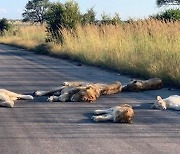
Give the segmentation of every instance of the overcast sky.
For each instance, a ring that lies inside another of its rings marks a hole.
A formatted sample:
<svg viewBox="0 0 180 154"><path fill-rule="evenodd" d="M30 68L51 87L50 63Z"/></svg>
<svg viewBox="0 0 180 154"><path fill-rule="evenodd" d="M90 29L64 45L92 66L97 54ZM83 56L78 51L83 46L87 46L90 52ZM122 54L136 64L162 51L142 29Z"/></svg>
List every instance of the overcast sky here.
<svg viewBox="0 0 180 154"><path fill-rule="evenodd" d="M87 9L93 7L97 15L97 18L100 18L100 15L104 12L109 15L113 16L115 12L119 13L120 17L124 20L131 18L145 18L149 16L150 15L155 14L163 10L163 8L157 8L156 4L156 0L75 0L79 3L80 10L83 14ZM17 19L22 19L22 13L28 0L1 0L0 5L0 18ZM50 0L51 2L55 2L59 1L63 3L67 0Z"/></svg>

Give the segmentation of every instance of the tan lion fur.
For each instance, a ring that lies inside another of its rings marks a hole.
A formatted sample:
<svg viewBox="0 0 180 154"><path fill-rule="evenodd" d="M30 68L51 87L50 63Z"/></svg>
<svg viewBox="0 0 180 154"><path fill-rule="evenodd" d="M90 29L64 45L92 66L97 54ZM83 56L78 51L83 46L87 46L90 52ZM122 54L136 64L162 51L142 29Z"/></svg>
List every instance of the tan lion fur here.
<svg viewBox="0 0 180 154"><path fill-rule="evenodd" d="M133 121L134 116L134 112L132 108L133 107L127 104L123 104L123 105L113 107L108 109L102 110L96 110L95 109L94 114L98 114L96 116L92 116L93 121L97 122L106 121L111 121L119 123L132 123Z"/></svg>
<svg viewBox="0 0 180 154"><path fill-rule="evenodd" d="M36 91L35 94L37 96L49 95L53 95L48 98L48 101L63 101L61 102L70 101L76 102L81 101L92 102L96 100L100 95L113 94L120 92L122 90L122 86L120 82L116 82L112 84L91 83L87 82L64 82L63 86L54 88L48 91ZM59 92L59 96L54 96L55 92L56 93Z"/></svg>
<svg viewBox="0 0 180 154"><path fill-rule="evenodd" d="M12 108L14 105L14 101L20 99L28 99L26 100L31 99L32 99L34 98L30 95L24 95L12 92L5 89L0 89L0 106L7 107L8 107Z"/></svg>
<svg viewBox="0 0 180 154"><path fill-rule="evenodd" d="M128 84L124 86L123 85L122 91L135 92L149 90L153 90L162 88L163 84L161 79L157 78L151 78L153 79L145 80L134 80Z"/></svg>

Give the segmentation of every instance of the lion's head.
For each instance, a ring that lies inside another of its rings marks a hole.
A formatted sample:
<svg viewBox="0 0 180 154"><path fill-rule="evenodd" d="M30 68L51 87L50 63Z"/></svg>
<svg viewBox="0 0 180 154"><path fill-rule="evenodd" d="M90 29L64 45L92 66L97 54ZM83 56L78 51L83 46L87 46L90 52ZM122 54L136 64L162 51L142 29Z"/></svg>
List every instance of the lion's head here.
<svg viewBox="0 0 180 154"><path fill-rule="evenodd" d="M81 89L78 93L74 94L71 98L71 101L75 101L73 102L78 101L93 102L100 96L100 92L92 86L89 86L84 89Z"/></svg>
<svg viewBox="0 0 180 154"><path fill-rule="evenodd" d="M119 108L115 111L115 115L113 120L114 122L127 123L131 123L133 122L134 114L134 110L131 108L133 107L127 104L123 104L125 105L121 105L120 108Z"/></svg>
<svg viewBox="0 0 180 154"><path fill-rule="evenodd" d="M123 87L122 91L138 91L142 89L143 89L143 84L141 80L134 80L130 82L130 83Z"/></svg>
<svg viewBox="0 0 180 154"><path fill-rule="evenodd" d="M168 109L167 108L166 102L160 97L162 96L157 96L157 98L153 105L152 104L152 108L157 109L164 110Z"/></svg>

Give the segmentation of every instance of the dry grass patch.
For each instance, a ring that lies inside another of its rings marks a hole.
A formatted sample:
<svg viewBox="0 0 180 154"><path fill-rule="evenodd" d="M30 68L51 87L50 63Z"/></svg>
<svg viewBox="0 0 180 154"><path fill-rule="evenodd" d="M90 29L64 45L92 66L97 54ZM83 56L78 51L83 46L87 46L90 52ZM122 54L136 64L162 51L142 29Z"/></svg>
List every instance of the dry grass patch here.
<svg viewBox="0 0 180 154"><path fill-rule="evenodd" d="M83 27L78 25L75 34L65 29L62 31L64 39L64 45L51 43L48 44L50 53L58 55L68 56L69 58L78 59L86 63L100 66L116 70L143 77L157 77L161 78L168 83L172 83L176 85L180 85L180 22L172 22L166 23L161 21L152 20L140 21L134 22L127 24L123 24L115 26L111 25L104 26L88 25ZM19 33L15 36L6 35L4 38L0 38L0 42L17 44L27 48L32 49L37 46L45 43L45 28L37 26L27 26L19 28Z"/></svg>

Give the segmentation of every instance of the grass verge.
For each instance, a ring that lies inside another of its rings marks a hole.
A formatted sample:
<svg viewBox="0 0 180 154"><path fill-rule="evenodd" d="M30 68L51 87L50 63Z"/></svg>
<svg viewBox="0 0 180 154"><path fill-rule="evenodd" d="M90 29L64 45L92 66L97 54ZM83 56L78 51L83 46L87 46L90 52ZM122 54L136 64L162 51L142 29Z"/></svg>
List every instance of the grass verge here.
<svg viewBox="0 0 180 154"><path fill-rule="evenodd" d="M16 35L8 34L5 36L0 38L0 42L3 43L14 45L38 52L45 53L62 57L79 60L87 64L98 66L105 68L111 69L131 75L135 77L140 77L144 78L157 77L161 78L166 84L180 86L180 22L167 22L169 23L153 20L149 20L145 21L139 21L127 24L124 24L116 26L109 25L105 26L101 26L90 25L82 27L83 26L78 26L76 30L76 36L67 30L63 30L64 43L63 45L45 42L45 27L31 26L20 27Z"/></svg>

